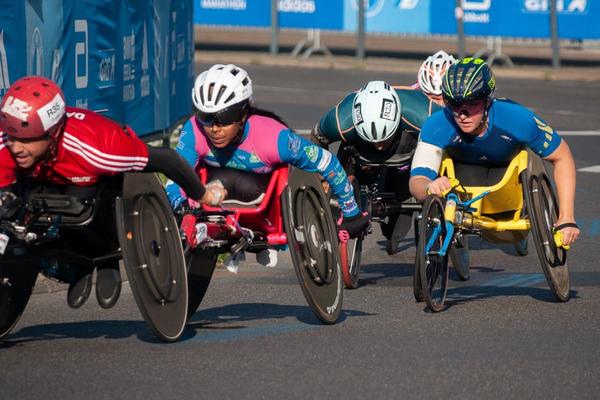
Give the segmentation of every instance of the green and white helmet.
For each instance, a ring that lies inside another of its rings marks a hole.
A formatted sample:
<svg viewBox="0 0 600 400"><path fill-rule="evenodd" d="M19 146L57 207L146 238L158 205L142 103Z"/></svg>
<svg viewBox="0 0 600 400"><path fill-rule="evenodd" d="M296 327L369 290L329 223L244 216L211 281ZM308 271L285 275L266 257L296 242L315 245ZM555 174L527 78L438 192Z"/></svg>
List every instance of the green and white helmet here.
<svg viewBox="0 0 600 400"><path fill-rule="evenodd" d="M455 104L477 99L486 99L493 96L496 87L494 75L485 61L479 58L466 58L460 60L448 68L444 77L442 84L442 92L443 98L447 101Z"/></svg>
<svg viewBox="0 0 600 400"><path fill-rule="evenodd" d="M395 132L399 125L401 117L401 106L399 98L395 90L387 83L383 81L371 81L356 93L353 103L352 117L354 126L359 136L366 141L374 143L381 142L391 137Z"/></svg>

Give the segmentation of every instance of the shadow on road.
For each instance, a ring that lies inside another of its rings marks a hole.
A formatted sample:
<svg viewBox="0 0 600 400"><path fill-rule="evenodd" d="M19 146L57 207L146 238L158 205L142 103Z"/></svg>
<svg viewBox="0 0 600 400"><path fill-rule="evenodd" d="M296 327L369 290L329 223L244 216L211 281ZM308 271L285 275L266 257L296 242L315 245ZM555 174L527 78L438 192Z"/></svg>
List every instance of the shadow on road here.
<svg viewBox="0 0 600 400"><path fill-rule="evenodd" d="M220 307L201 310L195 313L188 325L191 328L195 329L199 328L208 329L242 329L247 327L242 323L256 320L275 319L280 319L292 317L305 324L322 326L324 324L314 315L309 306L288 305L284 305L269 303L244 303L242 304L233 304ZM349 317L366 316L373 315L361 311L353 310L343 309L337 322L341 322Z"/></svg>
<svg viewBox="0 0 600 400"><path fill-rule="evenodd" d="M95 339L99 338L108 339L123 339L136 336L142 341L156 343L160 343L151 332L145 322L141 321L103 320L101 321L84 321L27 326L20 330L9 335L0 341L0 349L10 348L16 346L29 342L42 341L49 341L61 339Z"/></svg>
<svg viewBox="0 0 600 400"><path fill-rule="evenodd" d="M496 297L504 297L527 296L543 302L555 303L559 303L552 294L549 288L543 287L539 288L535 287L493 286L481 285L483 286L466 286L448 289L447 296L447 304L448 308L459 305L475 301ZM579 298L577 290L571 290L570 295L571 299L575 299Z"/></svg>

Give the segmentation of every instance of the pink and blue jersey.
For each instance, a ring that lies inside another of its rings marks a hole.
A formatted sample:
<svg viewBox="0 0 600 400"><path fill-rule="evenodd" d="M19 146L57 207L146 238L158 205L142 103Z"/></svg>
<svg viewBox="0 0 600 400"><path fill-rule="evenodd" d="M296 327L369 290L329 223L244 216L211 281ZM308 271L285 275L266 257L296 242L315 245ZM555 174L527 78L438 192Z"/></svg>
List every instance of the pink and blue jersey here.
<svg viewBox="0 0 600 400"><path fill-rule="evenodd" d="M262 174L269 173L281 165L289 164L306 171L319 173L329 184L333 193L338 200L342 212L345 217L356 216L360 211L354 198L353 190L344 170L336 157L326 150L317 146L293 132L289 128L272 118L252 114L245 123L241 141L219 150L213 146L207 136L202 125L198 123L195 117L190 118L183 127L176 151L194 168L203 165L217 167L224 167ZM178 185L170 181L167 185L166 189L171 205L175 208L187 198Z"/></svg>

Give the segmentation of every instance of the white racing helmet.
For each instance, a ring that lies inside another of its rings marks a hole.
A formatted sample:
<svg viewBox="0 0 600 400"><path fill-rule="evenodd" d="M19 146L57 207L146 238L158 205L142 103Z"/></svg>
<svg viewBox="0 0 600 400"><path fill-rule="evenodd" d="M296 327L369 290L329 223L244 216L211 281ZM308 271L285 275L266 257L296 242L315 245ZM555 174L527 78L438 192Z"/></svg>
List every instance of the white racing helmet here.
<svg viewBox="0 0 600 400"><path fill-rule="evenodd" d="M243 69L232 64L215 64L209 69L203 72L196 78L192 92L192 97L193 103L196 109L204 113L215 113L242 102L250 98L253 93L252 82L247 72Z"/></svg>
<svg viewBox="0 0 600 400"><path fill-rule="evenodd" d="M447 68L456 62L456 60L453 56L448 54L444 51L440 50L433 55L428 57L421 66L418 73L418 83L421 90L422 91L427 94L440 95L442 92L441 87L442 83L442 79Z"/></svg>
<svg viewBox="0 0 600 400"><path fill-rule="evenodd" d="M395 90L390 87L390 85L383 81L371 81L356 93L353 103L353 108L352 117L355 128L360 137L366 141L374 143L383 141L391 137L395 132L399 125L401 117L401 106L399 98Z"/></svg>

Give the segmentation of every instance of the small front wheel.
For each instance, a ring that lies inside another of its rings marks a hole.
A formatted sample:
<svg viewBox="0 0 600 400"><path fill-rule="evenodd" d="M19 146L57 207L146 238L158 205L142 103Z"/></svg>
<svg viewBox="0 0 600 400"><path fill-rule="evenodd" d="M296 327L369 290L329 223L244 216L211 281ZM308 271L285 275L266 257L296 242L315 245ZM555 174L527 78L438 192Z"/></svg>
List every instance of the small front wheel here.
<svg viewBox="0 0 600 400"><path fill-rule="evenodd" d="M448 255L440 256L439 252L448 233L447 233L444 216L444 205L443 201L439 196L431 195L424 201L419 230L417 265L422 291L423 297L429 309L433 312L438 312L444 310L447 290L448 276Z"/></svg>

